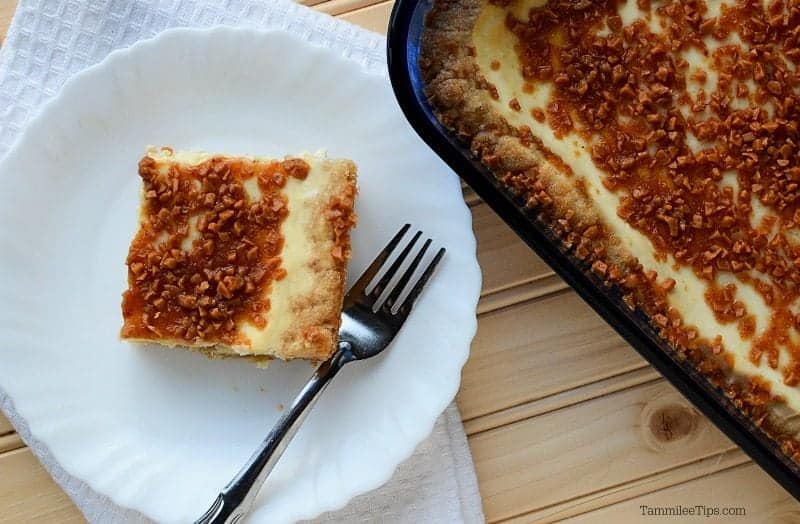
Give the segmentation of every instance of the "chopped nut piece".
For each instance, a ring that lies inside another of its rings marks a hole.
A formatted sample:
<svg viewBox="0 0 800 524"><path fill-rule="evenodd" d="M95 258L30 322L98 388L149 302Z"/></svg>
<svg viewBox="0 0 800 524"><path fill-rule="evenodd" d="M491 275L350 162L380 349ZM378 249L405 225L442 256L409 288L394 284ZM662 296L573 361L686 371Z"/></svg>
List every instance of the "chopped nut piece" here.
<svg viewBox="0 0 800 524"><path fill-rule="evenodd" d="M180 294L177 299L180 306L184 308L191 309L195 307L197 303L196 297L190 295Z"/></svg>

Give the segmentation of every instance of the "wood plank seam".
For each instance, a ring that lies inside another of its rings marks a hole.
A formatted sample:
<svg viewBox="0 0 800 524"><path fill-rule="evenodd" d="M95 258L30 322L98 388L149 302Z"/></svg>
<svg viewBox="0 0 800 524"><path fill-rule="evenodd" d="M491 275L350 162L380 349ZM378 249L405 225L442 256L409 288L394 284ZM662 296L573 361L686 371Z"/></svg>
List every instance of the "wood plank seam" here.
<svg viewBox="0 0 800 524"><path fill-rule="evenodd" d="M494 523L510 522L529 515L545 512L549 509L578 501L601 501L608 498L608 494L617 488L624 487L632 482L653 479L657 477L665 478L669 473L682 468L688 468L694 464L701 463L710 459L721 458L727 455L732 455L740 460L732 465L723 467L719 469L710 469L706 473L672 483L667 482L659 485L653 489L632 493L629 497L620 498L606 504L601 503L591 509L593 511L662 490L666 488L702 479L714 475L739 468L746 467L753 462L739 448L733 447L710 457L704 457L697 460L635 479L613 485L594 492L587 493L538 508L500 519L488 521Z"/></svg>
<svg viewBox="0 0 800 524"><path fill-rule="evenodd" d="M557 276L554 271L548 269L546 272L537 274L531 277L518 281L512 282L506 285L502 285L482 294L483 297L488 296L522 286L534 283Z"/></svg>
<svg viewBox="0 0 800 524"><path fill-rule="evenodd" d="M470 438L494 429L523 421L532 420L539 416L554 412L560 409L567 409L582 403L591 401L604 396L622 392L626 390L657 382L664 378L649 365L645 364L640 367L611 376L596 380L534 399L520 402L504 408L472 417L463 419L465 431ZM566 400L558 402L562 398ZM597 389L603 390L598 393Z"/></svg>
<svg viewBox="0 0 800 524"><path fill-rule="evenodd" d="M381 3L377 3L338 15L339 19L344 19L350 22L377 33L385 35L388 22L389 14L393 5L393 0L389 0Z"/></svg>
<svg viewBox="0 0 800 524"><path fill-rule="evenodd" d="M550 408L545 408L527 416L522 416L518 418L513 418L502 424L475 430L467 434L471 438L498 428L530 421L540 416L571 408L595 400L600 397L624 392L641 386L666 381L657 371L656 376L632 383L628 383L616 389L610 389L601 395L582 398L578 397L574 401ZM502 409L462 420L465 424L472 423L484 418L510 411L523 406L535 407L536 404L544 403L553 397L567 395L580 389L621 377L635 371L650 368L649 363L645 365L610 377L606 377L569 389L561 391L542 397L527 401L520 402Z"/></svg>
<svg viewBox="0 0 800 524"><path fill-rule="evenodd" d="M529 280L518 283L506 288L495 290L482 296L477 307L478 317L493 312L526 304L555 295L565 291L570 292L568 285L555 274L551 273L535 277Z"/></svg>
<svg viewBox="0 0 800 524"><path fill-rule="evenodd" d="M375 1L367 0L326 0L323 5L327 5L334 2L341 2L342 5L347 4L355 6L351 9L334 15L331 15L345 20L349 20L351 16L366 12L372 11L377 8L385 8L390 7L394 4L394 0L379 0ZM321 12L325 12L321 5L314 8ZM386 30L386 26L379 33L385 36ZM388 26L388 15L385 20ZM364 5L358 5L363 1Z"/></svg>
<svg viewBox="0 0 800 524"><path fill-rule="evenodd" d="M325 2L330 0L299 0L299 3L308 7L314 7Z"/></svg>
<svg viewBox="0 0 800 524"><path fill-rule="evenodd" d="M705 462L710 459L719 458L739 449L728 449L710 457L703 457L697 460L635 479L630 479L623 482L608 486L600 490L583 494L551 504L496 521L494 522L506 522L527 515L544 512L551 508L568 504L579 500L588 501L601 501L608 498L608 494L618 488L623 488L632 482L645 481L659 477L667 477L669 473L682 468L687 468L695 464ZM731 466L727 466L717 470L709 470L705 473L678 482L662 484L651 490L632 493L629 497L621 498L607 504L601 504L593 507L592 511L611 505L616 504L639 497L676 485L697 480L735 468L746 466L750 461L744 453L740 452L742 461Z"/></svg>
<svg viewBox="0 0 800 524"><path fill-rule="evenodd" d="M17 449L25 447L25 444L17 433L13 432L2 436L0 436L0 458L2 458L3 454Z"/></svg>
<svg viewBox="0 0 800 524"><path fill-rule="evenodd" d="M463 191L464 199L466 203L469 207L473 207L482 203L481 198L468 186L463 186L462 191Z"/></svg>
<svg viewBox="0 0 800 524"><path fill-rule="evenodd" d="M539 293L523 284L509 288L503 291L518 289L522 292L518 300L504 304L498 305L496 307L490 306L483 306L489 309L479 312L479 317L488 314L510 309L519 306L533 303L545 299L570 294L575 292L565 283L562 285L555 285L551 288L546 288L543 292ZM488 297L499 292L494 292L486 296ZM479 308L481 307L479 300ZM530 282L535 284L535 281ZM528 290L528 293L523 292Z"/></svg>
<svg viewBox="0 0 800 524"><path fill-rule="evenodd" d="M580 515L565 518L571 524L579 524L613 522L628 522L632 516L641 515L641 505L657 506L672 505L679 501L684 507L691 507L699 504L707 506L726 507L734 506L745 510L739 518L721 516L704 519L708 522L723 524L733 522L795 523L800 522L800 507L795 499L789 496L754 463L750 462L683 484L667 487L662 490ZM530 522L530 518L517 522ZM687 519L675 519L683 521Z"/></svg>
<svg viewBox="0 0 800 524"><path fill-rule="evenodd" d="M328 0L315 5L315 10L334 16L345 14L386 2L383 0Z"/></svg>
<svg viewBox="0 0 800 524"><path fill-rule="evenodd" d="M563 517L588 511L600 503L590 501L603 495L603 504L638 495L643 491L652 491L655 484L680 483L729 466L732 459L729 451L738 449L694 409L662 379L656 382L607 395L568 409L551 412L537 420L508 425L469 439L482 484L484 501L490 520L500 520L527 513L532 515L519 522L552 521L555 514ZM748 460L739 452L734 457L737 462Z"/></svg>

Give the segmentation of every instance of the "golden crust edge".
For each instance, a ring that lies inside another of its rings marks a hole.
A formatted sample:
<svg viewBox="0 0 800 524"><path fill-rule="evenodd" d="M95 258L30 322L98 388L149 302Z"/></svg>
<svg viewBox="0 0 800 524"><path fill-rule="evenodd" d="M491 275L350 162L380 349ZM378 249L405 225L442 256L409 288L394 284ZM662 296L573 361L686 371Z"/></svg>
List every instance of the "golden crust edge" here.
<svg viewBox="0 0 800 524"><path fill-rule="evenodd" d="M351 160L325 159L322 167L330 176L325 201L319 202L315 215L318 219L318 224L308 224L307 233L312 241L323 245L311 252L325 254L308 261L307 270L315 285L310 295L292 297L291 308L295 317L283 339L284 350L273 355L284 360L299 358L318 361L326 360L333 352L337 342L346 283L346 269L351 250L350 237L351 227L346 230L341 242L343 261L338 261L329 253L336 245L329 240L335 237L334 226L329 217L329 211L338 203L346 203L346 212L355 217L354 203L357 192L357 167ZM326 263L332 259L332 266Z"/></svg>

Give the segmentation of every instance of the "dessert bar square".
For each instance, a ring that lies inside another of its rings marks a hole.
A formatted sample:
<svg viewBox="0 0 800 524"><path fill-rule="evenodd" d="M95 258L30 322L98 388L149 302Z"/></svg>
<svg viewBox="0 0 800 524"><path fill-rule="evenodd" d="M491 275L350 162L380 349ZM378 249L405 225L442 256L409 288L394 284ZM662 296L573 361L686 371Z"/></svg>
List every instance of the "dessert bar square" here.
<svg viewBox="0 0 800 524"><path fill-rule="evenodd" d="M322 360L331 354L336 344L350 248L350 232L355 222L356 165L348 160L331 160L320 154L272 159L179 152L166 147L148 149L138 166L143 185L139 226L127 256L128 288L124 293L122 339L186 347L213 356L247 357L261 362L272 358Z"/></svg>

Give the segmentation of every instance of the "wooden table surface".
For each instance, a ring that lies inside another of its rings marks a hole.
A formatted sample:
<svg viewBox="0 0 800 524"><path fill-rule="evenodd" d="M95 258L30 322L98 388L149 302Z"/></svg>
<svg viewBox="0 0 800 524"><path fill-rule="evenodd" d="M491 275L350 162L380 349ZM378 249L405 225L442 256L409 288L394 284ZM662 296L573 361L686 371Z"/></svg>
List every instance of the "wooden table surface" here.
<svg viewBox="0 0 800 524"><path fill-rule="evenodd" d="M709 508L743 508L747 516L704 518L702 522L800 522L800 506L689 404L596 315L482 203L466 190L465 197L470 206L484 280L479 310L479 327L457 397L476 467L485 515L489 522L548 522L556 520L599 523L652 521L667 522L665 517L644 517L642 506L654 507L703 505ZM8 422L0 414L0 522L82 522L82 516L34 458ZM369 0L304 0L314 8L384 34L392 3ZM14 13L15 0L0 0L0 42Z"/></svg>

